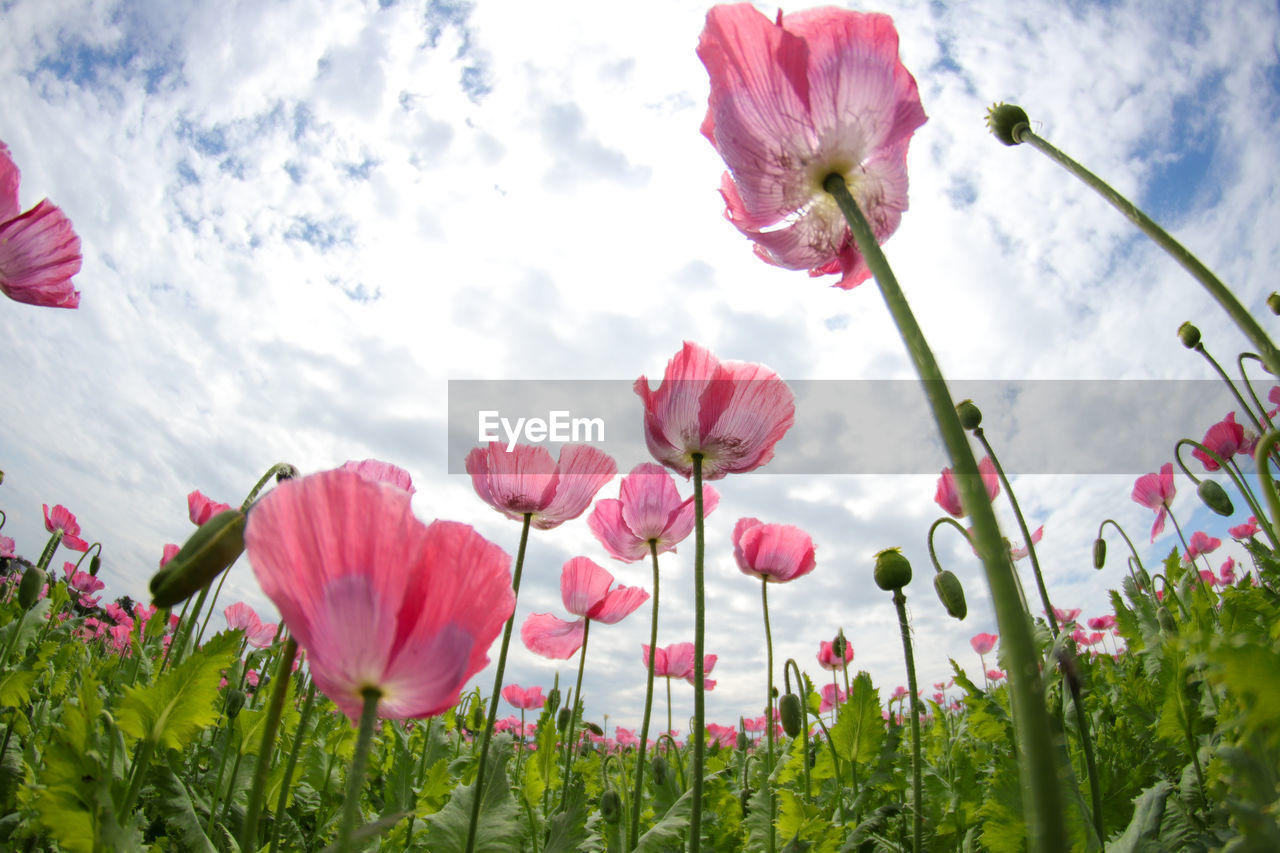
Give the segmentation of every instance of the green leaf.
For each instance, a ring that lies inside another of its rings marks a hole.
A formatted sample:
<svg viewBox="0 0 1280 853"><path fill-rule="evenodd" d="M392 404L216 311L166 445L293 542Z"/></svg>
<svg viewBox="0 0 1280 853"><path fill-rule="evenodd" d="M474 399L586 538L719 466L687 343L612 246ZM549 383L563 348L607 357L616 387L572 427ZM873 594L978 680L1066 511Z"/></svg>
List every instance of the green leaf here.
<svg viewBox="0 0 1280 853"><path fill-rule="evenodd" d="M181 849L190 853L217 853L216 849L205 834L200 817L192 801L192 794L171 768L164 765L155 765L151 777L155 784L156 795L152 805L159 806L156 810L170 830L170 838L181 842Z"/></svg>
<svg viewBox="0 0 1280 853"><path fill-rule="evenodd" d="M22 708L28 705L30 701L30 691L38 674L32 671L10 671L0 681L0 707Z"/></svg>
<svg viewBox="0 0 1280 853"><path fill-rule="evenodd" d="M681 846L683 834L687 831L692 811L692 786L666 811L659 822L640 837L634 853L666 853L667 848ZM709 781L718 774L712 774L704 777L704 784Z"/></svg>
<svg viewBox="0 0 1280 853"><path fill-rule="evenodd" d="M1159 841L1159 829L1164 816L1166 800L1173 787L1169 782L1161 780L1144 791L1136 800L1133 816L1126 830L1120 835L1111 839L1106 846L1108 853L1158 853L1166 848Z"/></svg>
<svg viewBox="0 0 1280 853"><path fill-rule="evenodd" d="M876 757L885 733L878 691L873 685L869 673L860 670L851 687L851 694L841 708L836 725L831 728L831 737L837 753L843 760L865 765Z"/></svg>
<svg viewBox="0 0 1280 853"><path fill-rule="evenodd" d="M570 783L565 810L556 814L547 822L548 838L542 853L576 853L588 836L585 825L587 816L587 810L585 804L586 797L583 787L576 777Z"/></svg>
<svg viewBox="0 0 1280 853"><path fill-rule="evenodd" d="M511 755L512 742L509 736L499 735L491 742L474 847L475 853L503 853L522 848L527 826L520 820L520 809L512 795L505 769L506 764ZM445 851L465 849L473 800L476 794L474 783L456 787L447 805L437 813L428 816L427 849Z"/></svg>
<svg viewBox="0 0 1280 853"><path fill-rule="evenodd" d="M219 712L216 702L221 671L230 666L237 656L239 642L237 632L223 632L189 657L179 666L167 671L150 686L126 688L117 716L120 729L133 739L148 739L161 746L181 750L205 727L218 721Z"/></svg>

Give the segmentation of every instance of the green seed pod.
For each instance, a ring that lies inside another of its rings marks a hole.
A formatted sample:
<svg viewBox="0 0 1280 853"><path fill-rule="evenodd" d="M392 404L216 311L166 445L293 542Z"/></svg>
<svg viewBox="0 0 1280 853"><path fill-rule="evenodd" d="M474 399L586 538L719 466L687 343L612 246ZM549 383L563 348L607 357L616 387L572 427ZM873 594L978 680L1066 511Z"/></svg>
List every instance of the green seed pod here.
<svg viewBox="0 0 1280 853"><path fill-rule="evenodd" d="M485 725L485 717L480 703L478 702L473 704L469 716L469 728L473 731L481 731Z"/></svg>
<svg viewBox="0 0 1280 853"><path fill-rule="evenodd" d="M745 732L740 730L737 735L736 747L740 750L744 750L748 749L750 742Z"/></svg>
<svg viewBox="0 0 1280 853"><path fill-rule="evenodd" d="M1280 315L1280 293L1273 292L1267 297L1266 304L1273 314ZM0 482L3 482L3 472L0 472Z"/></svg>
<svg viewBox="0 0 1280 853"><path fill-rule="evenodd" d="M798 737L803 729L803 710L800 697L793 693L787 693L781 699L779 705L779 711L782 725L785 732L788 736L793 738Z"/></svg>
<svg viewBox="0 0 1280 853"><path fill-rule="evenodd" d="M936 594L950 616L962 621L967 615L967 605L962 584L956 575L947 569L940 573L936 574L933 581Z"/></svg>
<svg viewBox="0 0 1280 853"><path fill-rule="evenodd" d="M1222 517L1230 516L1234 511L1231 500L1223 488L1216 480L1203 480L1196 491L1203 503L1214 512Z"/></svg>
<svg viewBox="0 0 1280 853"><path fill-rule="evenodd" d="M1093 565L1096 570L1100 570L1105 566L1106 552L1106 540L1100 537L1095 540L1093 547Z"/></svg>
<svg viewBox="0 0 1280 853"><path fill-rule="evenodd" d="M171 607L182 602L211 582L236 561L244 549L244 534L246 515L238 510L233 509L222 512L210 519L191 536L171 561L152 577L150 587L154 604L158 607Z"/></svg>
<svg viewBox="0 0 1280 853"><path fill-rule="evenodd" d="M1159 624L1162 630L1170 634L1178 634L1178 629L1176 621L1166 605L1161 604L1157 611L1157 616Z"/></svg>
<svg viewBox="0 0 1280 853"><path fill-rule="evenodd" d="M976 430L981 424L982 414L979 408L970 400L966 399L956 405L956 410L962 427L967 430Z"/></svg>
<svg viewBox="0 0 1280 853"><path fill-rule="evenodd" d="M568 728L571 716L570 708L566 707L559 710L556 725L558 731L563 732Z"/></svg>
<svg viewBox="0 0 1280 853"><path fill-rule="evenodd" d="M900 548L890 548L881 551L875 555L874 577L876 583L882 590L889 591L898 590L909 584L912 574L910 563L902 554Z"/></svg>
<svg viewBox="0 0 1280 853"><path fill-rule="evenodd" d="M611 824L616 824L620 821L621 805L620 795L615 791L610 789L603 792L600 802L601 812L602 817L605 822Z"/></svg>
<svg viewBox="0 0 1280 853"><path fill-rule="evenodd" d="M101 567L101 559L99 554L95 553L90 561L89 570L90 576L96 577Z"/></svg>
<svg viewBox="0 0 1280 853"><path fill-rule="evenodd" d="M1177 332L1179 338L1183 346L1188 349L1195 349L1201 340L1201 334L1197 327L1188 321L1181 324Z"/></svg>
<svg viewBox="0 0 1280 853"><path fill-rule="evenodd" d="M602 737L604 733L603 728L594 722L584 721L583 725L588 730L597 736Z"/></svg>
<svg viewBox="0 0 1280 853"><path fill-rule="evenodd" d="M653 756L651 764L653 779L655 785L665 785L668 777L669 767L665 758L660 754Z"/></svg>
<svg viewBox="0 0 1280 853"><path fill-rule="evenodd" d="M555 713L559 708L561 700L561 691L557 688L553 688L548 694L546 699L545 706L550 713Z"/></svg>
<svg viewBox="0 0 1280 853"><path fill-rule="evenodd" d="M19 604L24 611L30 609L39 599L41 591L47 579L45 572L32 564L25 571L20 582L18 594Z"/></svg>
<svg viewBox="0 0 1280 853"><path fill-rule="evenodd" d="M986 119L988 128L1004 145L1009 146L1017 145L1023 141L1022 134L1030 131L1028 116L1022 108L1015 105L1000 103L989 108Z"/></svg>
<svg viewBox="0 0 1280 853"><path fill-rule="evenodd" d="M843 660L847 649L847 640L841 628L832 642L832 649L833 657L838 660Z"/></svg>
<svg viewBox="0 0 1280 853"><path fill-rule="evenodd" d="M243 691L236 689L230 689L227 695L226 704L226 714L229 719L234 720L246 703L246 695Z"/></svg>

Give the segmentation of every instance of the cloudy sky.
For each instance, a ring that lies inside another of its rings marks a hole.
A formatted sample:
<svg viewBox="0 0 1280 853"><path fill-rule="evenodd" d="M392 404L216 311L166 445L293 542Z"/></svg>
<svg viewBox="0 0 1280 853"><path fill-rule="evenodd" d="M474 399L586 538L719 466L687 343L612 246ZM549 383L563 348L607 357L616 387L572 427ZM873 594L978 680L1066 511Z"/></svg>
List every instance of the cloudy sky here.
<svg viewBox="0 0 1280 853"><path fill-rule="evenodd" d="M418 515L466 521L514 555L520 528L476 499L449 435L449 383L464 380L613 380L624 389L641 374L656 378L686 339L729 359L764 362L788 380L909 380L915 374L872 282L850 291L761 263L721 213L719 156L699 133L709 84L694 50L708 7L670 0L633 4L427 0L249 2L8 0L0 3L0 134L22 171L23 208L47 196L67 212L84 243L76 312L0 303L0 463L5 531L33 559L45 542L40 504L65 504L103 549L108 594L141 597L164 544L189 536L185 497L193 488L232 504L277 460L310 472L373 456L400 464L414 475ZM1212 352L1229 364L1247 344L1198 286L1111 209L1030 148L1004 149L984 130L984 108L997 99L1022 103L1040 132L1148 208L1275 328L1263 305L1280 263L1280 202L1274 168L1280 160L1280 16L1273 2L887 2L929 118L911 142L909 211L885 248L944 369L952 380L1089 380L1142 379L1149 422L1095 407L1068 430L1086 454L1011 472L1025 513L1046 531L1040 553L1054 603L1100 616L1123 568L1117 555L1102 574L1090 568L1090 544L1103 517L1117 518L1151 559L1174 547L1173 530L1148 547L1151 512L1129 500L1132 482L1228 411L1194 403L1185 429L1159 408L1188 410L1185 394L1213 375L1174 335L1182 320L1195 320ZM884 694L906 681L892 605L870 580L873 553L901 545L917 568L910 600L922 686L949 677L948 655L975 671L968 636L996 629L978 562L954 535L941 538L939 557L965 581L971 611L963 624L948 619L932 594L925 541L940 462L921 399L905 393L899 405L846 413L862 442L920 449L907 473L876 477L849 466L769 469L717 482L723 501L708 523L709 651L720 655L708 719L727 723L763 712L764 656L758 582L737 572L729 536L743 515L803 526L819 546L813 575L770 591L776 652L816 674L816 646L842 626ZM585 697L589 718L636 725L643 705L644 612L592 632ZM532 536L518 613L559 612L559 566L579 553L605 564L623 583L649 585L648 567L610 561L581 520ZM664 558L660 645L692 639L691 544ZM995 446L1059 445L1034 405L1005 420L980 398ZM1190 481L1180 476L1175 510L1183 526L1224 536L1227 523L1199 509ZM848 449L849 434L799 410L796 433L806 448ZM548 686L558 667L515 644L507 681ZM269 607L242 559L218 602ZM1115 466L1080 467L1090 448L1130 447ZM692 713L691 688L674 686L676 720ZM617 459L623 473L645 458L631 452ZM1004 501L1001 522L1018 539Z"/></svg>

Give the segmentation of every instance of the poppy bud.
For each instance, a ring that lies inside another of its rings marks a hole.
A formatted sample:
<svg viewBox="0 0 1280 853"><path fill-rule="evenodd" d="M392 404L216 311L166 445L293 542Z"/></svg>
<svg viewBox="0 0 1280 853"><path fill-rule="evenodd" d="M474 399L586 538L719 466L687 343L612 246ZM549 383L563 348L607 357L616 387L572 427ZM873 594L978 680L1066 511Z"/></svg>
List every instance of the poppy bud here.
<svg viewBox="0 0 1280 853"><path fill-rule="evenodd" d="M616 791L610 789L603 792L600 802L602 817L606 823L615 824L619 823L621 808L621 802L620 797Z"/></svg>
<svg viewBox="0 0 1280 853"><path fill-rule="evenodd" d="M150 587L154 604L158 607L170 607L183 601L208 584L236 561L244 549L245 514L232 508L214 516L194 533L171 560L152 577Z"/></svg>
<svg viewBox="0 0 1280 853"><path fill-rule="evenodd" d="M986 119L988 128L1005 146L1012 146L1022 142L1022 133L1030 131L1028 116L1022 108L1015 105L1000 103L989 108Z"/></svg>
<svg viewBox="0 0 1280 853"><path fill-rule="evenodd" d="M1162 630L1170 634L1178 634L1177 624L1168 607L1162 604L1157 610L1157 616L1159 624Z"/></svg>
<svg viewBox="0 0 1280 853"><path fill-rule="evenodd" d="M749 747L750 743L745 731L739 731L737 735L737 742L736 740L737 749L741 750L745 750Z"/></svg>
<svg viewBox="0 0 1280 853"><path fill-rule="evenodd" d="M604 733L602 728L597 724L588 721L584 721L583 726L597 736L603 736Z"/></svg>
<svg viewBox="0 0 1280 853"><path fill-rule="evenodd" d="M889 591L898 590L909 584L912 574L911 567L908 560L903 556L899 548L889 548L877 553L875 557L874 576L875 582L882 590Z"/></svg>
<svg viewBox="0 0 1280 853"><path fill-rule="evenodd" d="M246 695L243 691L236 689L232 689L228 691L226 702L226 712L228 719L234 720L246 703Z"/></svg>
<svg viewBox="0 0 1280 853"><path fill-rule="evenodd" d="M1192 324L1188 321L1183 323L1179 328L1177 334L1183 346L1188 349L1195 349L1200 342L1201 338L1201 334L1197 327Z"/></svg>
<svg viewBox="0 0 1280 853"><path fill-rule="evenodd" d="M483 729L485 724L485 718L480 703L475 703L472 707L469 717L470 727L471 731L479 731Z"/></svg>
<svg viewBox="0 0 1280 853"><path fill-rule="evenodd" d="M557 688L553 687L546 699L545 705L550 713L555 713L560 706L561 698L561 691Z"/></svg>
<svg viewBox="0 0 1280 853"><path fill-rule="evenodd" d="M36 566L30 564L21 578L18 594L19 604L24 611L30 609L39 599L41 591L47 579L45 572Z"/></svg>
<svg viewBox="0 0 1280 853"><path fill-rule="evenodd" d="M566 707L559 710L556 725L558 731L562 732L566 730L569 724L570 718L570 709Z"/></svg>
<svg viewBox="0 0 1280 853"><path fill-rule="evenodd" d="M1229 516L1235 511L1228 495L1219 483L1213 480L1203 480L1196 491L1203 503L1215 513L1224 517Z"/></svg>
<svg viewBox="0 0 1280 853"><path fill-rule="evenodd" d="M1106 541L1100 537L1095 540L1093 547L1093 565L1096 570L1101 570L1105 564L1106 552Z"/></svg>
<svg viewBox="0 0 1280 853"><path fill-rule="evenodd" d="M793 693L787 693L780 700L779 709L782 725L785 733L792 738L799 736L803 728L803 712L799 696Z"/></svg>
<svg viewBox="0 0 1280 853"><path fill-rule="evenodd" d="M276 479L278 483L286 480L295 479L299 476L300 472L296 467L290 464L283 464L277 468Z"/></svg>
<svg viewBox="0 0 1280 853"><path fill-rule="evenodd" d="M101 567L101 559L99 554L95 553L90 560L89 571L90 576L96 577Z"/></svg>
<svg viewBox="0 0 1280 853"><path fill-rule="evenodd" d="M847 641L841 629L832 642L832 653L834 658L838 660L843 660L847 649Z"/></svg>
<svg viewBox="0 0 1280 853"><path fill-rule="evenodd" d="M669 768L666 760L661 754L655 755L651 763L653 778L655 785L663 785L667 782Z"/></svg>
<svg viewBox="0 0 1280 853"><path fill-rule="evenodd" d="M1280 315L1280 293L1273 292L1267 297L1266 304L1273 314ZM0 472L0 482L3 482L3 472Z"/></svg>
<svg viewBox="0 0 1280 853"><path fill-rule="evenodd" d="M962 585L957 576L949 570L945 570L935 575L934 582L935 592L949 615L958 620L963 620L967 614L967 606Z"/></svg>
<svg viewBox="0 0 1280 853"><path fill-rule="evenodd" d="M970 400L966 399L956 405L956 410L962 427L967 430L973 430L978 428L981 424L982 414L979 408Z"/></svg>

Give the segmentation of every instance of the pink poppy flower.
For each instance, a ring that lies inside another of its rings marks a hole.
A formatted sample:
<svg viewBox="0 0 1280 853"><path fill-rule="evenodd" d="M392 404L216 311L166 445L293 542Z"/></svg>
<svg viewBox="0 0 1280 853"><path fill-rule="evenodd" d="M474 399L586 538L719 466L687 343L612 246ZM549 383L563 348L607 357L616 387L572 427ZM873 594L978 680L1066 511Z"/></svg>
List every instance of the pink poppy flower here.
<svg viewBox="0 0 1280 853"><path fill-rule="evenodd" d="M833 641L821 641L817 659L822 668L829 671L844 670L849 662L853 661L855 653L851 643L846 642L843 659L836 655L833 649Z"/></svg>
<svg viewBox="0 0 1280 853"><path fill-rule="evenodd" d="M1235 582L1236 578L1235 571L1235 559L1229 556L1221 565L1219 569L1219 577L1221 585L1229 585Z"/></svg>
<svg viewBox="0 0 1280 853"><path fill-rule="evenodd" d="M846 699L846 695L843 690L839 690L835 684L827 684L822 687L819 713L827 713L844 703Z"/></svg>
<svg viewBox="0 0 1280 853"><path fill-rule="evenodd" d="M1088 645L1088 634L1082 627L1076 627L1071 633L1071 637L1078 645Z"/></svg>
<svg viewBox="0 0 1280 853"><path fill-rule="evenodd" d="M176 556L180 549L179 545L171 543L164 545L162 557L159 563L160 567L164 567L168 563Z"/></svg>
<svg viewBox="0 0 1280 853"><path fill-rule="evenodd" d="M718 743L723 748L735 748L737 740L737 729L732 726L726 726L714 723L706 723L706 732L710 742Z"/></svg>
<svg viewBox="0 0 1280 853"><path fill-rule="evenodd" d="M613 575L586 557L574 557L562 567L561 584L562 599L567 611L581 618L572 622L565 621L551 614L531 614L521 627L521 637L527 648L539 655L554 659L568 659L582 647L587 619L612 625L631 614L650 597L643 588L621 586L611 589L615 579Z"/></svg>
<svg viewBox="0 0 1280 853"><path fill-rule="evenodd" d="M676 550L675 546L690 534L694 525L694 496L681 500L673 478L664 468L653 463L641 463L623 478L618 499L602 499L597 501L587 524L611 557L624 562L635 562L649 556L651 540L655 543L658 554ZM714 488L707 485L704 489L704 518L718 506L719 494Z"/></svg>
<svg viewBox="0 0 1280 853"><path fill-rule="evenodd" d="M16 545L15 540L6 536L0 535L0 559L16 557Z"/></svg>
<svg viewBox="0 0 1280 853"><path fill-rule="evenodd" d="M105 584L102 580L87 573L75 570L74 565L67 562L66 566L72 568L66 580L69 587L82 595L88 595L101 590L105 588Z"/></svg>
<svg viewBox="0 0 1280 853"><path fill-rule="evenodd" d="M278 627L276 623L262 623L257 613L246 603L240 602L227 607L224 611L224 616L230 629L244 631L246 643L257 648L266 648L271 645L274 640Z"/></svg>
<svg viewBox="0 0 1280 853"><path fill-rule="evenodd" d="M190 521L195 525L202 526L213 517L223 512L230 510L231 506L227 504L213 501L198 490L194 490L187 497Z"/></svg>
<svg viewBox="0 0 1280 853"><path fill-rule="evenodd" d="M15 301L45 307L78 308L80 294L70 280L81 268L80 241L62 210L45 199L23 214L19 202L20 174L7 146L0 141L0 291Z"/></svg>
<svg viewBox="0 0 1280 853"><path fill-rule="evenodd" d="M871 276L833 199L823 189L823 180L830 173L842 174L880 243L894 233L907 206L906 153L912 132L926 121L915 81L898 59L898 38L890 17L825 7L768 19L748 3L715 6L709 11L697 51L711 78L709 107L701 128L730 168L720 184L730 222L755 243L756 254L769 263L789 269L807 269L813 275L841 273L839 286L848 290Z"/></svg>
<svg viewBox="0 0 1280 853"><path fill-rule="evenodd" d="M1220 539L1209 536L1202 531L1195 531L1191 537L1188 550L1183 557L1184 563L1190 563L1199 556L1213 552L1222 544Z"/></svg>
<svg viewBox="0 0 1280 853"><path fill-rule="evenodd" d="M687 478L693 476L692 454L701 454L703 477L708 480L720 479L728 474L752 471L773 458L775 446L794 422L794 395L777 374L762 365L720 360L699 345L685 342L681 351L667 364L661 385L654 392L643 374L633 385L645 408L644 431L648 448L657 461Z"/></svg>
<svg viewBox="0 0 1280 853"><path fill-rule="evenodd" d="M52 534L61 533L61 543L70 549L86 553L90 545L79 536L81 530L75 516L62 505L57 505L50 511L48 505L43 505L44 517L46 530Z"/></svg>
<svg viewBox="0 0 1280 853"><path fill-rule="evenodd" d="M1269 411L1268 416L1273 418L1280 413L1280 385L1272 387L1268 394L1268 399L1272 404L1276 404L1276 408Z"/></svg>
<svg viewBox="0 0 1280 853"><path fill-rule="evenodd" d="M367 459L362 461L348 461L341 466L341 470L352 471L371 481L389 484L407 491L412 495L417 491L412 483L410 474L404 469L390 463L375 459Z"/></svg>
<svg viewBox="0 0 1280 853"><path fill-rule="evenodd" d="M1056 621L1063 625L1070 625L1075 624L1082 611L1081 608L1062 609L1055 607L1053 610Z"/></svg>
<svg viewBox="0 0 1280 853"><path fill-rule="evenodd" d="M939 478L935 495L935 502L943 509L955 518L961 518L966 516L961 503L953 469L944 467ZM979 472L990 501L994 501L1000 490L999 476L990 457L985 457L978 465Z"/></svg>
<svg viewBox="0 0 1280 853"><path fill-rule="evenodd" d="M1030 554L1030 548L1021 546L1021 544L1014 544L1009 551L1014 562L1022 560ZM1031 545L1038 544L1041 540L1043 535L1044 525L1040 525L1031 535Z"/></svg>
<svg viewBox="0 0 1280 853"><path fill-rule="evenodd" d="M1107 630L1115 628L1116 624L1116 617L1109 614L1105 616L1087 619L1087 623L1090 628L1096 630Z"/></svg>
<svg viewBox="0 0 1280 853"><path fill-rule="evenodd" d="M988 670L986 674L991 681L997 681L1002 680L1007 676L1004 672L998 669L993 668Z"/></svg>
<svg viewBox="0 0 1280 853"><path fill-rule="evenodd" d="M1230 459L1241 450L1244 443L1244 428L1235 422L1235 415L1232 411L1221 421L1210 427L1200 443L1226 461ZM1221 467L1211 456L1198 448L1192 450L1192 456L1200 460L1207 471L1217 471Z"/></svg>
<svg viewBox="0 0 1280 853"><path fill-rule="evenodd" d="M1248 521L1239 525L1228 528L1228 532L1233 538L1240 539L1249 538L1261 531L1257 523L1256 517L1251 516Z"/></svg>
<svg viewBox="0 0 1280 853"><path fill-rule="evenodd" d="M1171 463L1165 463L1159 473L1149 473L1139 477L1135 483L1131 498L1142 505L1156 511L1157 515L1151 531L1151 542L1163 531L1168 510L1176 494Z"/></svg>
<svg viewBox="0 0 1280 853"><path fill-rule="evenodd" d="M133 618L128 612L118 604L114 602L110 602L104 606L104 610L111 619L118 624L126 625L132 628L133 624Z"/></svg>
<svg viewBox="0 0 1280 853"><path fill-rule="evenodd" d="M542 693L542 689L539 685L528 689L522 688L514 684L503 687L502 694L503 698L514 707L524 710L532 710L542 708L546 700Z"/></svg>
<svg viewBox="0 0 1280 853"><path fill-rule="evenodd" d="M119 624L112 627L109 631L113 648L119 653L126 656L131 653L131 646L132 624Z"/></svg>
<svg viewBox="0 0 1280 853"><path fill-rule="evenodd" d="M734 556L742 572L768 582L780 583L790 581L811 572L816 565L813 542L808 534L793 525L765 524L754 518L742 518L736 524L733 532Z"/></svg>
<svg viewBox="0 0 1280 853"><path fill-rule="evenodd" d="M998 635L987 633L980 633L973 636L970 641L972 647L980 656L989 653L994 647L998 639Z"/></svg>
<svg viewBox="0 0 1280 853"><path fill-rule="evenodd" d="M655 677L681 678L693 684L695 669L695 647L693 643L676 643L663 648L657 648L655 652L654 667ZM703 658L704 668L704 689L709 690L714 688L716 681L705 678L714 668L719 656L714 654L706 654ZM647 670L649 666L650 648L647 644L642 644L642 663Z"/></svg>
<svg viewBox="0 0 1280 853"><path fill-rule="evenodd" d="M258 671L251 669L246 672L245 677L245 682L251 687L255 688L259 685L260 679Z"/></svg>
<svg viewBox="0 0 1280 853"><path fill-rule="evenodd" d="M615 728L615 740L618 746L623 747L638 747L640 741L634 731L619 726Z"/></svg>
<svg viewBox="0 0 1280 853"><path fill-rule="evenodd" d="M245 530L246 549L256 577L307 656L316 685L352 720L360 716L366 687L379 690L378 716L397 718L437 715L456 704L462 686L488 663L487 651L515 607L507 554L466 525L440 520L426 526L413 515L409 492L373 483L350 471L333 470L283 482L256 503Z"/></svg>
<svg viewBox="0 0 1280 853"><path fill-rule="evenodd" d="M538 529L551 529L579 516L588 508L597 491L617 473L615 460L594 447L583 445L567 445L560 450L558 461L553 461L547 449L529 445L517 445L509 452L500 442L492 442L486 447L475 447L467 456L465 466L477 493L486 503L513 520L522 521L526 513L532 513L531 525Z"/></svg>
<svg viewBox="0 0 1280 853"><path fill-rule="evenodd" d="M905 686L899 685L894 691L890 699L892 701L900 700L907 697L909 695L909 691Z"/></svg>

